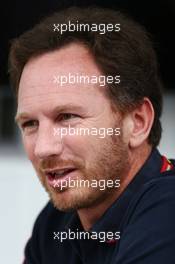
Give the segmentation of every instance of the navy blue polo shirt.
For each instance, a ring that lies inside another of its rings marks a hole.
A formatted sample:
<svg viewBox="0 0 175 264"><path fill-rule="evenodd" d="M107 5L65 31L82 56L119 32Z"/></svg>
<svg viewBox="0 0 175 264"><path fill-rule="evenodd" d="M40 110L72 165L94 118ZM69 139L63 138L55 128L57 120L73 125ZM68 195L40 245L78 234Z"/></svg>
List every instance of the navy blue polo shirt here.
<svg viewBox="0 0 175 264"><path fill-rule="evenodd" d="M116 239L107 239L103 242L99 242L99 238L95 239L66 239L60 243L59 232L84 232L76 212L63 213L54 208L50 201L39 215L34 226L32 235L25 248L25 264L96 264L166 264L175 264L175 169L175 165L174 161L169 162L155 149L138 173L120 196L104 214L94 225L89 233L97 232L97 234L111 232L120 232L120 237Z"/></svg>

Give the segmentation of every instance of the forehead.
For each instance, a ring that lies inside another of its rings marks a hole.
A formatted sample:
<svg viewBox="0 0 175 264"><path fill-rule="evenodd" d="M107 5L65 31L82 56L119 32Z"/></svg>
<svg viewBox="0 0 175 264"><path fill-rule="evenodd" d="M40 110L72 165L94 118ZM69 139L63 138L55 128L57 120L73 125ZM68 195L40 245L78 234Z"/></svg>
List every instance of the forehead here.
<svg viewBox="0 0 175 264"><path fill-rule="evenodd" d="M20 79L18 97L18 108L23 108L23 107L31 104L33 105L41 103L47 99L47 102L60 99L62 101L69 101L76 98L82 98L85 96L92 96L97 95L101 97L103 88L97 88L97 85L91 84L77 84L79 83L71 84L67 83L62 86L55 82L55 76L67 76L70 74L75 76L80 75L98 76L101 74L99 69L94 60L90 52L86 47L81 44L77 43L72 43L58 50L46 53L30 60L25 66Z"/></svg>

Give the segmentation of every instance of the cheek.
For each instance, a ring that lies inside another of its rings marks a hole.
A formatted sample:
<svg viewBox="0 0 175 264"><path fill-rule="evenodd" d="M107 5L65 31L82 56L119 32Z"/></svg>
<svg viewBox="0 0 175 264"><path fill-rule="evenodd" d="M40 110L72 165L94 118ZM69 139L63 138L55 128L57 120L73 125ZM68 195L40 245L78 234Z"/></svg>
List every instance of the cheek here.
<svg viewBox="0 0 175 264"><path fill-rule="evenodd" d="M64 149L69 151L74 154L72 155L81 156L86 156L86 154L88 151L90 143L90 141L88 136L74 135L67 135L69 136L65 136L63 141Z"/></svg>
<svg viewBox="0 0 175 264"><path fill-rule="evenodd" d="M74 156L77 156L84 159L85 160L92 160L95 158L97 151L98 153L101 149L101 146L104 139L98 138L98 136L88 135L78 135L70 136L71 135L64 137L64 145L65 149L69 150Z"/></svg>

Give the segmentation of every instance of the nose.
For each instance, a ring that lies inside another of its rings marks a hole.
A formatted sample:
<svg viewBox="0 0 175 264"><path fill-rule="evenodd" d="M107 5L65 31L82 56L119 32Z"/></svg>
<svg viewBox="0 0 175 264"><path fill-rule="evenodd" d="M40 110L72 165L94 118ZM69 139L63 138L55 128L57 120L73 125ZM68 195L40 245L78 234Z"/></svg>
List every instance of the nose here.
<svg viewBox="0 0 175 264"><path fill-rule="evenodd" d="M62 140L60 136L54 134L54 130L52 126L48 124L46 125L40 125L38 129L37 137L36 139L34 153L35 151L35 156L41 159L47 158L51 156L57 156L61 154L63 149L63 145Z"/></svg>

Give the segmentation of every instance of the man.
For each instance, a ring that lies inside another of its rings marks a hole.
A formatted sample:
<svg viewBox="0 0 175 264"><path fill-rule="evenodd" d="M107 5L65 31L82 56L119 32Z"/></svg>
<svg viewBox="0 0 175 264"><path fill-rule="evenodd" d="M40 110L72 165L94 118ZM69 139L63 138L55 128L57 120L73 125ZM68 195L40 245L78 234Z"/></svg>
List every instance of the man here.
<svg viewBox="0 0 175 264"><path fill-rule="evenodd" d="M175 263L175 188L175 171L173 162L160 155L156 148L161 138L161 128L160 119L162 108L161 84L158 75L156 58L151 43L144 30L134 22L120 13L106 9L92 8L83 9L79 8L71 8L55 14L46 19L29 31L25 33L13 42L10 55L10 73L13 86L16 90L18 104L16 120L21 129L25 150L35 169L39 178L49 195L51 200L41 212L35 223L32 235L25 249L25 263L29 264L64 263L83 263L152 264Z"/></svg>

